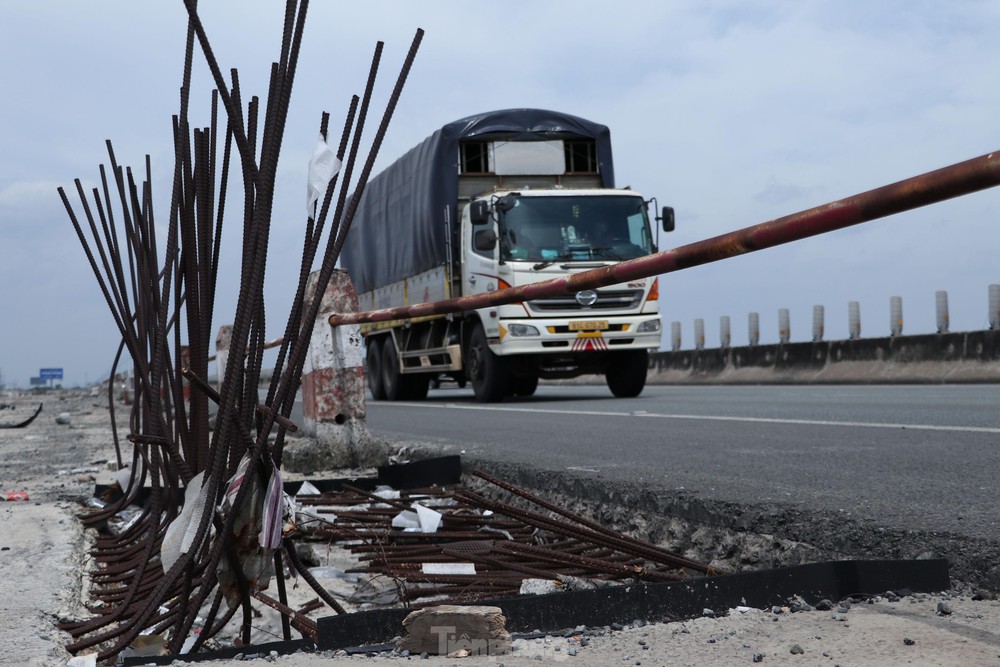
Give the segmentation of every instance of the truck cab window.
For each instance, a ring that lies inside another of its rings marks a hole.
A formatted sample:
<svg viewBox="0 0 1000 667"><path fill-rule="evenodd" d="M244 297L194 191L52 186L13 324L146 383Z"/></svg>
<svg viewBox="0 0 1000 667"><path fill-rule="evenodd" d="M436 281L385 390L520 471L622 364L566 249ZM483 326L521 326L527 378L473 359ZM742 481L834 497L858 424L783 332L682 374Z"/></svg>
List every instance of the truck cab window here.
<svg viewBox="0 0 1000 667"><path fill-rule="evenodd" d="M515 206L503 214L503 237L500 245L502 259L507 260L534 261L607 259L614 260L630 259L651 253L653 249L643 199L635 196L554 196L535 195L518 197Z"/></svg>

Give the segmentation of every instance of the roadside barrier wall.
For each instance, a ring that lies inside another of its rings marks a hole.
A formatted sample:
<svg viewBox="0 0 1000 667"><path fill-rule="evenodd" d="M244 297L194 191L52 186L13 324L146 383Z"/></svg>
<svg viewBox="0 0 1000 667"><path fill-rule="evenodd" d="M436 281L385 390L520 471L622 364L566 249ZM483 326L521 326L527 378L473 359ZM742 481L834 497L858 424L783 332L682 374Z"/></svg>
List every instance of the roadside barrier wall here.
<svg viewBox="0 0 1000 667"><path fill-rule="evenodd" d="M811 342L658 352L650 355L649 383L977 383L1000 383L1000 330L995 330Z"/></svg>

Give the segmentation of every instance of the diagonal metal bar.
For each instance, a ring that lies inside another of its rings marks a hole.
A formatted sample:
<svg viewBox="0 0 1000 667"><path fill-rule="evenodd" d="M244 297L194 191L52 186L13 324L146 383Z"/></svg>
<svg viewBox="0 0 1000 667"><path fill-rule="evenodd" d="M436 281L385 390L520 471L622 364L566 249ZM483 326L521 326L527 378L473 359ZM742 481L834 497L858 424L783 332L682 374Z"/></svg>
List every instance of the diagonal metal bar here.
<svg viewBox="0 0 1000 667"><path fill-rule="evenodd" d="M685 269L807 238L1000 185L1000 150L988 154L849 197L705 240L613 265L581 272L571 276L480 294L409 306L350 314L334 314L328 320L332 326L397 320L451 313L573 293Z"/></svg>

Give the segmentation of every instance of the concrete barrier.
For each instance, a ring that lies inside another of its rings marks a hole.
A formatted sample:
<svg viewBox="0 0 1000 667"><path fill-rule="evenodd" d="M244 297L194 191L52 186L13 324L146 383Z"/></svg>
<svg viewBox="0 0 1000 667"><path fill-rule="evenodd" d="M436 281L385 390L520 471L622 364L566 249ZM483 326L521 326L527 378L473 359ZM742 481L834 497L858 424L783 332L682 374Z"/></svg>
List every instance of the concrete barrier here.
<svg viewBox="0 0 1000 667"><path fill-rule="evenodd" d="M384 462L384 452L376 445L367 428L363 367L363 342L359 325L329 326L328 319L333 313L358 312L357 294L346 272L336 270L323 294L302 374L301 396L304 418L300 433L312 439L310 443L286 449L283 465L289 470L308 471L342 467L363 466ZM304 300L307 305L316 293L318 273L313 273L308 278Z"/></svg>
<svg viewBox="0 0 1000 667"><path fill-rule="evenodd" d="M648 382L653 384L690 383L723 384L796 383L1000 383L1000 330L979 331L876 338L760 345L727 348L658 352L651 355Z"/></svg>
<svg viewBox="0 0 1000 667"><path fill-rule="evenodd" d="M323 294L318 317L311 336L302 372L300 392L290 417L300 427L293 438L289 439L283 453L282 466L289 471L308 472L345 467L368 466L385 463L386 448L372 437L366 426L366 409L363 368L363 342L358 325L330 326L327 319L334 313L357 312L358 302L355 290L346 272L335 271ZM224 324L217 334L216 366L224 369L230 346L232 327ZM318 272L308 277L304 299L307 307L317 290ZM261 374L262 383L271 380L271 369L264 369ZM281 345L280 339L264 347ZM267 388L262 384L261 395L262 400Z"/></svg>

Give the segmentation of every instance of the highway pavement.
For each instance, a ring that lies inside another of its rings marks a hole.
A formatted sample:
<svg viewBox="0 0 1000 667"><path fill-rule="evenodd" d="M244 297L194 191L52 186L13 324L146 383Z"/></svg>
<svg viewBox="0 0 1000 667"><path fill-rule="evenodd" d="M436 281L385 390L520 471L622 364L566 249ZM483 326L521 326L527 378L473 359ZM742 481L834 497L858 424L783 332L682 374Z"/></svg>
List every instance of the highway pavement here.
<svg viewBox="0 0 1000 667"><path fill-rule="evenodd" d="M425 402L395 403L368 401L368 426L375 435L392 441L433 443L447 451L462 451L474 459L514 464L608 482L632 483L705 501L816 512L885 527L896 533L920 531L995 541L1000 527L1000 499L997 486L1000 456L1000 385L762 386L648 386L639 399L613 399L605 386L542 385L534 397L487 405L475 403L470 389L446 388L431 391Z"/></svg>

